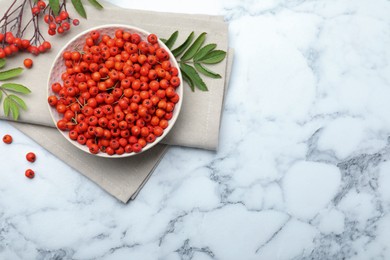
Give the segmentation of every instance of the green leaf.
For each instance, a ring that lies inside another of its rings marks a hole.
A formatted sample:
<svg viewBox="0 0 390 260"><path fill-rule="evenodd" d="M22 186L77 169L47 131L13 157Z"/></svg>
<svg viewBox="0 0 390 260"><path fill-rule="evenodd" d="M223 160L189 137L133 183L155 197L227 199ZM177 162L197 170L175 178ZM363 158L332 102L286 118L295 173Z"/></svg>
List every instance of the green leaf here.
<svg viewBox="0 0 390 260"><path fill-rule="evenodd" d="M104 8L103 7L97 0L89 0L90 3L96 8L100 10Z"/></svg>
<svg viewBox="0 0 390 260"><path fill-rule="evenodd" d="M27 110L27 106L25 102L19 97L15 95L11 95L13 94L9 95L9 99L10 98L20 106L23 110Z"/></svg>
<svg viewBox="0 0 390 260"><path fill-rule="evenodd" d="M16 103L14 102L10 102L10 109L12 113L13 119L16 120L19 118L19 109Z"/></svg>
<svg viewBox="0 0 390 260"><path fill-rule="evenodd" d="M194 92L195 90L194 82L192 80L182 69L180 69L184 80L185 81L188 83L192 91Z"/></svg>
<svg viewBox="0 0 390 260"><path fill-rule="evenodd" d="M226 52L221 50L216 50L209 52L206 56L201 59L197 60L200 62L207 64L215 64L221 62L226 56Z"/></svg>
<svg viewBox="0 0 390 260"><path fill-rule="evenodd" d="M170 39L166 40L167 41L163 43L166 45L170 50L176 41L179 33L177 32L179 31L175 31L169 38Z"/></svg>
<svg viewBox="0 0 390 260"><path fill-rule="evenodd" d="M3 93L0 89L0 102L1 102L3 94Z"/></svg>
<svg viewBox="0 0 390 260"><path fill-rule="evenodd" d="M57 16L59 13L60 7L59 0L49 0L49 3L50 7L55 15Z"/></svg>
<svg viewBox="0 0 390 260"><path fill-rule="evenodd" d="M176 57L177 57L186 50L191 43L194 37L194 32L191 32L191 33L187 38L184 43L180 45L180 46L173 50L172 49L172 54Z"/></svg>
<svg viewBox="0 0 390 260"><path fill-rule="evenodd" d="M0 68L4 67L6 63L6 60L2 58L0 60Z"/></svg>
<svg viewBox="0 0 390 260"><path fill-rule="evenodd" d="M160 42L161 40L165 45L167 41L167 39L161 38L160 38Z"/></svg>
<svg viewBox="0 0 390 260"><path fill-rule="evenodd" d="M215 49L217 45L212 43L213 44L209 44L203 47L195 54L194 59L195 61L199 61L198 60L203 58L204 57L211 51Z"/></svg>
<svg viewBox="0 0 390 260"><path fill-rule="evenodd" d="M0 86L0 87L4 89L10 90L16 92L24 94L28 94L31 93L30 89L20 84L10 83L6 83Z"/></svg>
<svg viewBox="0 0 390 260"><path fill-rule="evenodd" d="M189 78L193 81L195 86L202 91L208 91L207 87L203 80L201 78L196 70L191 66L184 63L180 63L180 66L181 70L185 72Z"/></svg>
<svg viewBox="0 0 390 260"><path fill-rule="evenodd" d="M23 69L19 67L17 68L16 68L5 71L0 72L0 80L5 80L13 78L17 76L22 73Z"/></svg>
<svg viewBox="0 0 390 260"><path fill-rule="evenodd" d="M82 3L81 0L73 0L71 1L74 7L78 13L78 14L84 18L87 18L86 12Z"/></svg>
<svg viewBox="0 0 390 260"><path fill-rule="evenodd" d="M204 31L202 34L198 36L198 37L185 53L183 55L181 58L182 61L185 61L189 60L194 57L194 56L198 51L204 42L206 38L206 34Z"/></svg>
<svg viewBox="0 0 390 260"><path fill-rule="evenodd" d="M215 79L220 78L221 78L221 75L214 72L206 68L199 63L195 63L194 65L197 71L203 74L204 75Z"/></svg>
<svg viewBox="0 0 390 260"><path fill-rule="evenodd" d="M4 99L3 106L4 113L6 117L8 117L10 109L10 100L8 97Z"/></svg>

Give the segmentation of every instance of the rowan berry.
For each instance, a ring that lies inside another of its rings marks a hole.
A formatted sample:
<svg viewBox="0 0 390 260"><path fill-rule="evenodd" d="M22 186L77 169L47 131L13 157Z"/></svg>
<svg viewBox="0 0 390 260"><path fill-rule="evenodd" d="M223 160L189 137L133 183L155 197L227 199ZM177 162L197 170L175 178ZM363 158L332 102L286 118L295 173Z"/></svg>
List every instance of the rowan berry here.
<svg viewBox="0 0 390 260"><path fill-rule="evenodd" d="M42 46L43 46L45 50L47 50L51 49L51 45L50 42L46 41L45 40L42 44Z"/></svg>
<svg viewBox="0 0 390 260"><path fill-rule="evenodd" d="M171 85L176 88L177 87L180 85L180 81L179 77L175 76L172 76L170 80L170 85Z"/></svg>
<svg viewBox="0 0 390 260"><path fill-rule="evenodd" d="M37 5L42 11L46 6L46 3L43 1L39 1L38 0Z"/></svg>
<svg viewBox="0 0 390 260"><path fill-rule="evenodd" d="M93 31L90 33L90 37L94 40L96 40L100 37L100 33L97 31Z"/></svg>
<svg viewBox="0 0 390 260"><path fill-rule="evenodd" d="M141 40L141 38L139 34L135 33L131 34L130 38L130 42L134 44L138 44Z"/></svg>
<svg viewBox="0 0 390 260"><path fill-rule="evenodd" d="M76 130L73 130L69 131L69 138L73 140L77 140L78 138L78 132Z"/></svg>
<svg viewBox="0 0 390 260"><path fill-rule="evenodd" d="M154 34L149 34L147 38L148 42L152 44L153 44L157 43L158 39L156 35Z"/></svg>
<svg viewBox="0 0 390 260"><path fill-rule="evenodd" d="M99 148L97 144L93 144L89 147L89 151L93 154L95 154L99 153Z"/></svg>
<svg viewBox="0 0 390 260"><path fill-rule="evenodd" d="M13 140L12 136L7 134L3 136L3 142L6 144L11 144Z"/></svg>
<svg viewBox="0 0 390 260"><path fill-rule="evenodd" d="M54 29L49 29L48 32L49 35L52 36L56 34L56 30Z"/></svg>
<svg viewBox="0 0 390 260"><path fill-rule="evenodd" d="M74 19L72 23L73 23L74 26L78 26L79 24L79 20L78 19Z"/></svg>
<svg viewBox="0 0 390 260"><path fill-rule="evenodd" d="M163 130L160 126L156 126L155 128L154 126L153 132L155 136L161 136L163 132Z"/></svg>
<svg viewBox="0 0 390 260"><path fill-rule="evenodd" d="M32 13L34 16L39 14L41 10L38 6L36 6L31 9Z"/></svg>
<svg viewBox="0 0 390 260"><path fill-rule="evenodd" d="M132 148L133 152L138 153L142 150L142 146L138 143L136 143L132 145Z"/></svg>
<svg viewBox="0 0 390 260"><path fill-rule="evenodd" d="M31 68L33 66L33 62L32 59L27 58L27 59L24 60L23 63L26 68Z"/></svg>
<svg viewBox="0 0 390 260"><path fill-rule="evenodd" d="M70 28L70 24L67 22L63 22L61 25L62 29L63 27L64 32L69 30Z"/></svg>
<svg viewBox="0 0 390 260"><path fill-rule="evenodd" d="M60 26L57 28L57 32L60 34L64 33L65 30L64 29L62 26Z"/></svg>
<svg viewBox="0 0 390 260"><path fill-rule="evenodd" d="M56 16L55 18L54 16L54 22L58 24L61 24L62 20L60 16Z"/></svg>
<svg viewBox="0 0 390 260"><path fill-rule="evenodd" d="M71 59L74 61L79 61L81 57L81 56L80 52L76 51L73 51L71 54Z"/></svg>
<svg viewBox="0 0 390 260"><path fill-rule="evenodd" d="M35 173L32 169L28 169L25 171L25 175L26 177L31 179L34 178L35 174Z"/></svg>
<svg viewBox="0 0 390 260"><path fill-rule="evenodd" d="M69 16L69 14L65 11L61 11L59 15L60 19L62 20L66 20Z"/></svg>

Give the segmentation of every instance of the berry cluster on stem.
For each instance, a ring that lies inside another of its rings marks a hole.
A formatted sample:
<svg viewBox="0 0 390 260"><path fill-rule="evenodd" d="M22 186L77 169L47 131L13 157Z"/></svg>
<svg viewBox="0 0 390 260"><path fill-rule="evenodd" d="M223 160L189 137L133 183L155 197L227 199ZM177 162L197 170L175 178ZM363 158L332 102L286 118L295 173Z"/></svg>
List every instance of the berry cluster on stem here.
<svg viewBox="0 0 390 260"><path fill-rule="evenodd" d="M48 35L54 35L57 33L61 34L67 31L71 28L71 24L76 27L79 23L79 19L71 19L66 9L66 1L63 0L59 7L58 14L57 16L50 6L41 0L37 1L29 0L13 0L11 4L0 19L0 58L5 58L13 55L21 51L27 51L34 55L38 55L45 52L51 48L51 43L46 40L40 29L40 22L42 15L48 26ZM26 38L25 35L27 31L32 31L32 34L30 38ZM27 18L26 16L32 14Z"/></svg>

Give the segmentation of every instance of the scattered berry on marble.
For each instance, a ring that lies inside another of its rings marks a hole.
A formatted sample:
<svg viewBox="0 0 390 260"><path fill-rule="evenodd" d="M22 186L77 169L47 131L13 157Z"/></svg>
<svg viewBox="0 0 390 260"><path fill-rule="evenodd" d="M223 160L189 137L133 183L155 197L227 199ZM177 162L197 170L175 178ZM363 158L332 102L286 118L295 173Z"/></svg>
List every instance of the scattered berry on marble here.
<svg viewBox="0 0 390 260"><path fill-rule="evenodd" d="M34 178L35 174L35 173L32 169L28 169L25 171L25 175L26 177L31 179Z"/></svg>
<svg viewBox="0 0 390 260"><path fill-rule="evenodd" d="M31 152L30 152L26 154L26 157L27 161L31 162L33 163L34 161L35 163L36 157L35 153Z"/></svg>
<svg viewBox="0 0 390 260"><path fill-rule="evenodd" d="M3 142L7 144L11 144L13 140L13 139L11 135L6 134L5 136L4 134L3 141Z"/></svg>

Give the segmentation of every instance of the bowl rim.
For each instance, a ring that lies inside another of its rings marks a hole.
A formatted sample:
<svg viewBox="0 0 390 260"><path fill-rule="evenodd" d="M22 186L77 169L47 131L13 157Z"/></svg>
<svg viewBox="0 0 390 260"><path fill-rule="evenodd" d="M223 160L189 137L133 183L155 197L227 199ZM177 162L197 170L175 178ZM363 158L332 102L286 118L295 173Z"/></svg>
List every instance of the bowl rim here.
<svg viewBox="0 0 390 260"><path fill-rule="evenodd" d="M170 57L170 61L173 62L174 67L178 68L178 76L180 80L180 85L175 89L179 96L179 101L175 105L175 107L173 117L169 120L168 119L169 124L161 136L157 137L155 141L151 143L147 143L145 147L141 151L137 153L133 152L129 153L125 153L121 155L113 154L115 155L109 155L106 153L99 152L98 154L94 154L90 153L88 148L84 145L79 144L77 141L70 139L68 135L68 131L63 131L59 129L57 125L57 121L54 116L53 112L55 108L54 108L47 103L50 115L57 129L62 135L65 139L80 150L92 156L96 156L104 158L124 158L138 155L150 149L161 142L164 138L170 131L173 127L176 122L181 110L183 99L184 90L183 81L182 75L177 61L172 53L168 47L158 38L159 45L163 47L169 53ZM66 50L72 42L76 41L79 38L87 35L91 31L109 28L113 28L114 31L118 28L133 30L140 34L147 35L152 33L136 26L129 25L123 24L115 24L108 24L97 26L92 27L81 32L76 35L69 40L58 52L53 61L48 75L47 84L47 98L52 95L51 90L51 76L58 60L62 59L62 55Z"/></svg>

